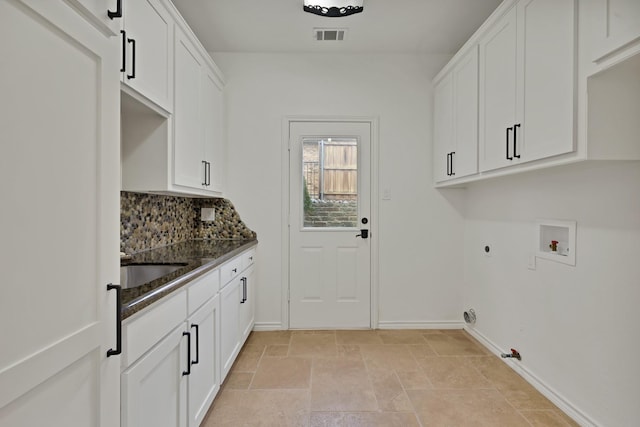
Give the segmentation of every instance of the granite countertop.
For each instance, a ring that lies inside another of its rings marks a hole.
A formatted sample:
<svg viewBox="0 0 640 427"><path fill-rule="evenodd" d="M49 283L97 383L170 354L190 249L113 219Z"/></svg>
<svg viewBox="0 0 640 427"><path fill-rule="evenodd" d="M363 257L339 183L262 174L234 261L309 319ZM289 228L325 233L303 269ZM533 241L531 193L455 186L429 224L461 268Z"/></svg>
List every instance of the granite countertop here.
<svg viewBox="0 0 640 427"><path fill-rule="evenodd" d="M141 286L129 289L121 289L122 316L123 320L187 284L196 278L211 270L244 251L254 246L259 242L255 239L249 240L192 240L135 254L129 259L121 261L121 266L134 264L157 263L171 264L176 263L186 263L184 267L174 272Z"/></svg>

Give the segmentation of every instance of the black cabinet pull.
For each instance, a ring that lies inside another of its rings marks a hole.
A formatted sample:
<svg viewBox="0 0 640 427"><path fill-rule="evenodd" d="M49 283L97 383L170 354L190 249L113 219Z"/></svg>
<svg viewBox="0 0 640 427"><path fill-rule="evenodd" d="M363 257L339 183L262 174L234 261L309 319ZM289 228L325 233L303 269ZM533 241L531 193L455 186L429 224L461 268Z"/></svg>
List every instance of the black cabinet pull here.
<svg viewBox="0 0 640 427"><path fill-rule="evenodd" d="M107 357L121 354L122 348L122 329L121 325L122 321L121 312L122 305L121 292L121 286L119 285L107 284L107 291L116 290L116 333L117 338L116 349L109 349L107 352Z"/></svg>
<svg viewBox="0 0 640 427"><path fill-rule="evenodd" d="M243 285L242 294L242 299L239 303L244 304L246 301L246 278L244 277L240 279Z"/></svg>
<svg viewBox="0 0 640 427"><path fill-rule="evenodd" d="M126 36L126 32L125 30L121 30L120 32L122 36L122 63L121 67L120 72L125 72L126 70L126 43L127 39Z"/></svg>
<svg viewBox="0 0 640 427"><path fill-rule="evenodd" d="M522 125L518 124L515 124L513 128L513 149L514 157L518 159L522 157L518 154L517 153L517 128L518 128Z"/></svg>
<svg viewBox="0 0 640 427"><path fill-rule="evenodd" d="M211 163L209 162L207 162L206 175L206 180L207 184L205 185L210 186L211 184Z"/></svg>
<svg viewBox="0 0 640 427"><path fill-rule="evenodd" d="M451 165L450 170L450 176L455 176L453 161L453 157L455 153L456 152L451 152L450 155L450 161Z"/></svg>
<svg viewBox="0 0 640 427"><path fill-rule="evenodd" d="M194 365L199 363L199 325L197 324L192 324L191 328L195 328L196 338L196 357L195 361L191 361L191 364Z"/></svg>
<svg viewBox="0 0 640 427"><path fill-rule="evenodd" d="M451 176L450 171L450 158L451 154L449 153L447 153L447 176Z"/></svg>
<svg viewBox="0 0 640 427"><path fill-rule="evenodd" d="M207 184L207 162L203 160L202 159L202 163L204 166L204 182L201 184L204 186L208 185Z"/></svg>
<svg viewBox="0 0 640 427"><path fill-rule="evenodd" d="M106 11L108 12L108 17L113 20L115 18L121 18L122 16L122 0L117 0L116 12L110 10Z"/></svg>
<svg viewBox="0 0 640 427"><path fill-rule="evenodd" d="M135 79L136 75L136 43L135 39L128 38L127 41L132 44L132 73L129 75L127 75L127 79Z"/></svg>
<svg viewBox="0 0 640 427"><path fill-rule="evenodd" d="M513 128L512 127L508 127L506 130L506 159L509 160L513 160L513 157L510 157L509 154L509 132L513 130Z"/></svg>
<svg viewBox="0 0 640 427"><path fill-rule="evenodd" d="M192 374L191 373L191 333L189 332L183 332L182 336L187 336L188 341L187 348L187 370L182 372L183 377L184 376Z"/></svg>
<svg viewBox="0 0 640 427"><path fill-rule="evenodd" d="M237 268L235 268L233 269L232 270L233 273L237 273Z"/></svg>

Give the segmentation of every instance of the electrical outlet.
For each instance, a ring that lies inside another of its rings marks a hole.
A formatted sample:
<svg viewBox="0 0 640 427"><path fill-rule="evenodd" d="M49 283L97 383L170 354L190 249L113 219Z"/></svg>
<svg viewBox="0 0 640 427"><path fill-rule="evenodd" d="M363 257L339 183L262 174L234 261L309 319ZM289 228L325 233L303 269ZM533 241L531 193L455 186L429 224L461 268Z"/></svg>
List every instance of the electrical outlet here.
<svg viewBox="0 0 640 427"><path fill-rule="evenodd" d="M215 220L215 208L201 208L201 221L210 222L216 221Z"/></svg>

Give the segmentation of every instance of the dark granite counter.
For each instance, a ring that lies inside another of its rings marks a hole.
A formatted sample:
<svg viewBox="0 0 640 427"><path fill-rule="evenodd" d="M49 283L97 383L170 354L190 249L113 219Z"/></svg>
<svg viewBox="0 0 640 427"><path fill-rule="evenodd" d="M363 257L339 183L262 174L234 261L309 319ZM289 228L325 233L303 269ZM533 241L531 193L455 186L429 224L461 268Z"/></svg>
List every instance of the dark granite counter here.
<svg viewBox="0 0 640 427"><path fill-rule="evenodd" d="M187 284L196 278L213 269L244 251L258 244L256 239L251 240L192 240L135 254L129 259L121 261L122 266L134 264L155 263L173 264L182 263L186 264L183 268L139 287L122 290L122 318L123 320Z"/></svg>

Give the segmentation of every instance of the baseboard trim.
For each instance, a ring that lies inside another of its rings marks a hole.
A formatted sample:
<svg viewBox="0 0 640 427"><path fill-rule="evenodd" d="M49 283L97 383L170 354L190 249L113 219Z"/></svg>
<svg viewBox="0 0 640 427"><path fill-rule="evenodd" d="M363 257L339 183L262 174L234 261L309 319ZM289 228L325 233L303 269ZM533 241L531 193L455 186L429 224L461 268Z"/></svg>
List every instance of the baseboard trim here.
<svg viewBox="0 0 640 427"><path fill-rule="evenodd" d="M521 376L530 384L581 426L590 427L602 427L572 404L560 394L530 371L519 362L508 359L500 359ZM494 354L499 357L503 351L493 342L481 333L476 330L465 325L463 329L467 332Z"/></svg>
<svg viewBox="0 0 640 427"><path fill-rule="evenodd" d="M284 328L281 322L256 322L253 327L253 331L271 331L287 329L288 328Z"/></svg>
<svg viewBox="0 0 640 427"><path fill-rule="evenodd" d="M378 329L463 329L465 323L458 321L378 321Z"/></svg>

